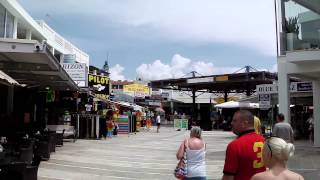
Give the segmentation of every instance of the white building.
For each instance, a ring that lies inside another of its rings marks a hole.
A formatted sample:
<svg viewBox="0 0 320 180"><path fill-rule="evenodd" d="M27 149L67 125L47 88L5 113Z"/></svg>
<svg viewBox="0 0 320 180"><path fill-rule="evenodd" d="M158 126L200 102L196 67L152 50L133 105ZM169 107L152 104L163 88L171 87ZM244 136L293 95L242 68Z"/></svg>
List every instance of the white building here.
<svg viewBox="0 0 320 180"><path fill-rule="evenodd" d="M0 69L15 79L21 84L28 86L38 86L42 87L49 86L54 86L58 89L62 89L71 90L76 85L70 77L62 67L61 64L66 61L70 63L85 63L88 69L89 65L89 55L82 51L74 45L65 39L51 28L43 21L36 21L28 14L18 2L17 0L0 0L0 56L2 57L0 60Z"/></svg>
<svg viewBox="0 0 320 180"><path fill-rule="evenodd" d="M289 90L290 86L289 77L295 77L299 78L303 81L312 81L313 87L314 124L314 145L320 148L320 66L320 0L277 0L277 8L278 56L278 69L279 91L279 111L285 115L285 119L290 123L290 95Z"/></svg>

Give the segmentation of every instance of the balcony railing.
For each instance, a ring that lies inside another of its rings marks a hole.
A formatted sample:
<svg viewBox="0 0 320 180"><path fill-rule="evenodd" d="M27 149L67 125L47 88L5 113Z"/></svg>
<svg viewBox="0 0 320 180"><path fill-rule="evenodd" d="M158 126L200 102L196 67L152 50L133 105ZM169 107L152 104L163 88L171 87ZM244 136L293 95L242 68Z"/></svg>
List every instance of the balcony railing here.
<svg viewBox="0 0 320 180"><path fill-rule="evenodd" d="M74 54L76 58L76 61L84 63L89 64L89 56L84 52L79 49L71 43L65 39L60 35L57 33L43 21L38 21L39 26L40 25L47 36L48 39L50 39L55 42L56 46L57 45L65 51L65 54Z"/></svg>

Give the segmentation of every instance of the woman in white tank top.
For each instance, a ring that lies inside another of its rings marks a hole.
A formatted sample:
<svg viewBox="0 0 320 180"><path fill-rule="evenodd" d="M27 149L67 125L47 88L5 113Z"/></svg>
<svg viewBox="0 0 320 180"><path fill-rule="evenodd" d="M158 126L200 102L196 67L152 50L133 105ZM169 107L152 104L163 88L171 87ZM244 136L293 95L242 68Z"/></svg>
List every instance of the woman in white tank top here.
<svg viewBox="0 0 320 180"><path fill-rule="evenodd" d="M198 127L193 127L191 130L190 134L190 138L183 141L176 155L178 160L184 158L184 154L186 153L187 165L187 180L206 180L206 175L205 154L205 144L201 137L201 129Z"/></svg>

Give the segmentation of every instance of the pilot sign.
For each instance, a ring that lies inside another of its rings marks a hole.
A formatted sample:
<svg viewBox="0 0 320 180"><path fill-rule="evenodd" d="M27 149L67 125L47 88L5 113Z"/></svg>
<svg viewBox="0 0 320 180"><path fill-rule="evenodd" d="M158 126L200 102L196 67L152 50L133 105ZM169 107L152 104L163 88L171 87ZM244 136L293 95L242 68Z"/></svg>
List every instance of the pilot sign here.
<svg viewBox="0 0 320 180"><path fill-rule="evenodd" d="M110 94L110 83L109 78L108 76L104 76L98 75L88 74L88 84L91 89L93 89L94 93L98 96L97 97L104 99L108 99L108 98Z"/></svg>

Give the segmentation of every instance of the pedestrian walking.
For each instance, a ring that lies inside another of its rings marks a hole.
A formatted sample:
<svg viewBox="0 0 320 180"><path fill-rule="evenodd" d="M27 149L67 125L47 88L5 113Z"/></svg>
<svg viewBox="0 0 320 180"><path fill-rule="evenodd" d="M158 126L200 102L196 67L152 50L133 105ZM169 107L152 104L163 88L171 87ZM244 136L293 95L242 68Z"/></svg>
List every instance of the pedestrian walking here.
<svg viewBox="0 0 320 180"><path fill-rule="evenodd" d="M112 120L113 124L113 127L114 125L113 130L113 136L117 136L119 127L117 122L113 121Z"/></svg>
<svg viewBox="0 0 320 180"><path fill-rule="evenodd" d="M294 179L299 180L304 180L304 179L301 175L291 171L287 169L287 162L289 158L293 155L294 151L294 145L290 143L285 142L283 139L275 137L270 137L272 138L267 139L264 145L262 157L265 164L269 169L265 172L259 173L254 176L253 176L252 180L269 180L273 179L282 180Z"/></svg>
<svg viewBox="0 0 320 180"><path fill-rule="evenodd" d="M113 127L114 129L113 122L110 120L108 120L107 123L107 136L108 138L112 138L113 132Z"/></svg>
<svg viewBox="0 0 320 180"><path fill-rule="evenodd" d="M311 114L307 121L308 125L308 132L310 143L313 143L314 139L314 121L313 114Z"/></svg>
<svg viewBox="0 0 320 180"><path fill-rule="evenodd" d="M272 134L272 136L278 137L283 139L287 142L293 143L294 141L293 129L292 128L290 124L286 122L284 122L285 119L283 114L278 114L277 117L277 122L274 127Z"/></svg>
<svg viewBox="0 0 320 180"><path fill-rule="evenodd" d="M240 110L235 113L232 120L231 124L233 133L237 135L238 137L227 145L226 154L224 167L223 172L224 174L222 180L228 180L230 179L235 180L249 180L257 173L262 172L266 170L264 164L262 160L262 151L264 143L264 137L256 133L254 127L254 118L251 112L244 110Z"/></svg>
<svg viewBox="0 0 320 180"><path fill-rule="evenodd" d="M206 172L205 155L205 151L206 147L205 143L202 139L201 134L201 129L198 127L192 127L191 131L190 132L190 138L184 140L181 144L176 155L177 159L180 160L184 158L184 154L186 154L187 170L187 175L186 180L206 180Z"/></svg>
<svg viewBox="0 0 320 180"><path fill-rule="evenodd" d="M156 118L157 126L157 133L159 133L159 131L161 123L161 118L159 113Z"/></svg>

